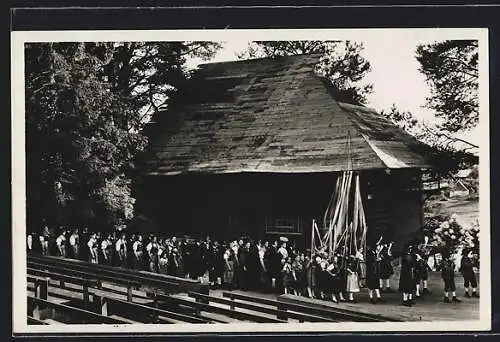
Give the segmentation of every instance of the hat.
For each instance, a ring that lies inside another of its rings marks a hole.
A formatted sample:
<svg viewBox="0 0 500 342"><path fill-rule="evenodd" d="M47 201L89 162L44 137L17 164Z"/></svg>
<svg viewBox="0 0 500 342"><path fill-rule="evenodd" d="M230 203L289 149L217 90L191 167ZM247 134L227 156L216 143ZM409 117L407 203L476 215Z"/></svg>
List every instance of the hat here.
<svg viewBox="0 0 500 342"><path fill-rule="evenodd" d="M287 237L284 237L282 236L278 239L282 242L288 242L289 241Z"/></svg>

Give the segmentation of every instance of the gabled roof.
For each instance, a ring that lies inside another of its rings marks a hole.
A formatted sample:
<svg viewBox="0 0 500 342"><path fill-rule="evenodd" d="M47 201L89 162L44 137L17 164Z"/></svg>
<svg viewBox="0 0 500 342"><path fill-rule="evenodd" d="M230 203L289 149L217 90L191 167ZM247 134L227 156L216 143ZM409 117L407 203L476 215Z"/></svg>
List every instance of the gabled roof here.
<svg viewBox="0 0 500 342"><path fill-rule="evenodd" d="M302 55L290 57L269 58L203 65L181 89L179 98L167 112L157 115L161 120L152 124L146 173L152 175L168 175L190 172L213 173L261 172L282 173L300 173L341 171L346 169L348 164L347 136L350 135L352 168L358 170L388 168L425 168L430 166L422 155L427 147L371 109L335 101L329 82L316 75L313 69L318 60L318 56Z"/></svg>

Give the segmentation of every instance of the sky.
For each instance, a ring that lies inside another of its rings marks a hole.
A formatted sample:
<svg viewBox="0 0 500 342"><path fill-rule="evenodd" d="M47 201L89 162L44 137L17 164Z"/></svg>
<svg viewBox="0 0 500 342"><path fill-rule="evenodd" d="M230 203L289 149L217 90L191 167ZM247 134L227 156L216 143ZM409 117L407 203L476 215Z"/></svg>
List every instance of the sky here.
<svg viewBox="0 0 500 342"><path fill-rule="evenodd" d="M422 43L431 43L437 40L431 35L425 36L397 31L386 33L385 37L375 36L362 40L355 40L363 43L364 48L362 55L371 63L371 70L365 78L365 82L373 84L373 93L368 96L367 106L379 110L389 110L393 103L402 111L409 111L417 118L431 124L436 122L433 112L425 107L426 99L430 94L430 87L426 84L424 75L418 71L419 64L415 57L415 52L418 45ZM216 62L237 60L236 54L244 50L248 45L250 40L239 39L241 40L227 40L223 43L223 47L210 62ZM459 134L456 136L479 145L479 129L477 128L471 131ZM193 59L192 64L196 65L202 61Z"/></svg>

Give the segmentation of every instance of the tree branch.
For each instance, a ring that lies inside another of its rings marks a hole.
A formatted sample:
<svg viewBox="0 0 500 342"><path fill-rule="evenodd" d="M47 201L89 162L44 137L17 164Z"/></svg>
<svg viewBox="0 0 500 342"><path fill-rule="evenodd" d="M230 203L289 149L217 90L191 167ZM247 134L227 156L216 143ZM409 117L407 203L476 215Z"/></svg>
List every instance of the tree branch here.
<svg viewBox="0 0 500 342"><path fill-rule="evenodd" d="M462 60L458 58L447 55L446 54L446 58L453 61L457 62L461 65L470 70L476 73L475 77L478 77L477 72L478 74L478 69L473 67L466 63ZM464 73L466 73L465 70Z"/></svg>
<svg viewBox="0 0 500 342"><path fill-rule="evenodd" d="M470 146L470 147L466 149L479 148L479 146L467 141L460 138L453 137L445 133L441 132L436 132L425 125L425 123L422 123L422 125L426 130L429 133L437 137L443 137L454 142L461 142L466 144Z"/></svg>

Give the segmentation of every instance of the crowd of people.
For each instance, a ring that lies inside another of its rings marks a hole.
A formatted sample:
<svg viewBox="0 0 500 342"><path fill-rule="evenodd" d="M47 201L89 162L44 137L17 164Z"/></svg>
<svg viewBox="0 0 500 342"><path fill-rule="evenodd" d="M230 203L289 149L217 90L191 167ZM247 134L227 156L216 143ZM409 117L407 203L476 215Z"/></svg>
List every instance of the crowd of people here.
<svg viewBox="0 0 500 342"><path fill-rule="evenodd" d="M38 233L29 233L27 237L27 252L84 260L92 263L137 269L179 277L197 279L211 284L213 288L235 289L294 294L336 302L340 301L357 302L355 297L361 288L367 288L370 302L374 304L383 301L382 293L395 291L391 288L391 279L394 273L392 248L393 243L380 238L378 242L357 251L351 255L339 254L329 256L325 249L312 252L300 250L284 238L271 241L244 239L220 242L207 237L203 240L186 238L164 237L154 234L147 235L133 234L117 231L107 234L76 229L66 229L61 227L55 232L46 226ZM399 291L402 295L402 305L413 306L417 300L428 294L428 261L431 251L424 241L413 241L403 248L399 278ZM444 288L444 302L460 302L456 294L454 262L452 256L444 254L440 267ZM465 297L478 297L475 271L475 257L471 251L464 250L459 271L464 275Z"/></svg>

